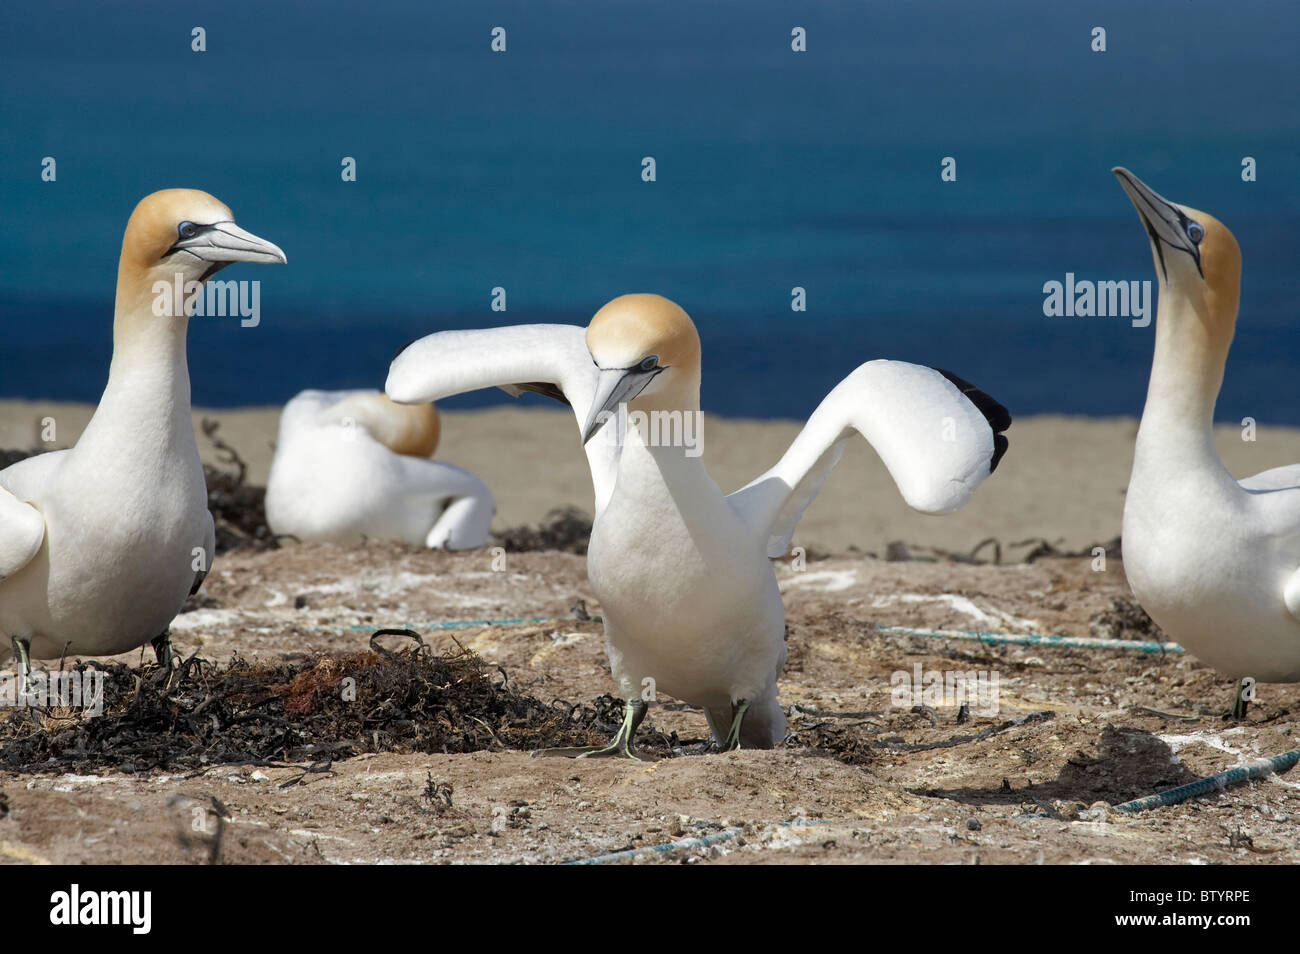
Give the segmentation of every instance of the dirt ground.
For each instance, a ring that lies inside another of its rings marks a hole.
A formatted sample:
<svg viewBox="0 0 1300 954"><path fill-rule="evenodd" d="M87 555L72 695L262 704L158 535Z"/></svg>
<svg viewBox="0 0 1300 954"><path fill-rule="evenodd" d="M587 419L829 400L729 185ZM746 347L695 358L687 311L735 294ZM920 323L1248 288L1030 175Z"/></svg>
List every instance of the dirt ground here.
<svg viewBox="0 0 1300 954"><path fill-rule="evenodd" d="M1300 686L1262 685L1245 725L1221 720L1234 687L1188 655L991 645L879 633L878 625L1090 636L1110 632L1115 600L1128 596L1120 563L1097 573L1086 559L1048 559L1012 566L892 561L850 554L777 568L787 606L789 661L780 685L792 735L775 751L708 752L703 714L661 697L640 733L644 739L671 737L680 754L647 762L571 760L493 749L458 755L376 752L319 765L223 766L184 772L0 773L0 860L11 862L245 863L568 862L698 837L689 848L619 856L634 863L1299 863L1300 774L1284 774L1136 816L1109 811L1108 806L1296 747ZM524 619L528 622L424 631L433 646L454 649L453 637L507 673L511 687L542 699L590 703L611 689L600 623L578 619L577 602L598 615L581 556L556 552L508 554L495 570L490 550L453 554L381 544L353 550L292 544L278 551L226 553L209 578L197 607L178 618L172 632L179 653L275 662L364 649L374 628L464 620ZM997 711L982 698L962 724L956 705L895 705L890 676L921 669L997 672Z"/></svg>

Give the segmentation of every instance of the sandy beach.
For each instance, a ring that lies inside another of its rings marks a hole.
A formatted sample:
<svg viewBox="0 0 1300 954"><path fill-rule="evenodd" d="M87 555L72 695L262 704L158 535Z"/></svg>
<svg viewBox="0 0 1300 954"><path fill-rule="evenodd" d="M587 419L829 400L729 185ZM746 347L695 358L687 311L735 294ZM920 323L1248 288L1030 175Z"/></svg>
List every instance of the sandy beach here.
<svg viewBox="0 0 1300 954"><path fill-rule="evenodd" d="M885 468L863 439L851 439L843 458L799 526L794 543L834 554L856 548L881 554L892 540L964 553L990 537L1002 543L1006 562L1031 549L1009 545L1042 538L1062 550L1077 551L1118 537L1137 426L1136 419L1042 416L1017 419L1009 432L1010 449L995 474L960 512L942 517L925 516L909 509L899 496ZM442 440L435 456L479 475L495 494L498 509L494 530L539 522L552 509L571 506L591 513L592 486L572 415L567 410L508 406L485 410L442 413ZM724 493L740 488L776 462L803 425L795 421L761 421L712 417L705 414L704 461ZM42 419L54 418L57 448L73 444L94 410L88 405L53 402L0 401L0 448L38 448ZM196 428L205 417L220 422L219 434L248 462L248 482L264 487L272 456L279 408L194 410ZM1242 441L1242 428L1222 425L1216 429L1216 446L1226 466L1238 478L1300 459L1300 429L1258 426L1254 441ZM206 461L217 463L218 455L200 431L199 446Z"/></svg>

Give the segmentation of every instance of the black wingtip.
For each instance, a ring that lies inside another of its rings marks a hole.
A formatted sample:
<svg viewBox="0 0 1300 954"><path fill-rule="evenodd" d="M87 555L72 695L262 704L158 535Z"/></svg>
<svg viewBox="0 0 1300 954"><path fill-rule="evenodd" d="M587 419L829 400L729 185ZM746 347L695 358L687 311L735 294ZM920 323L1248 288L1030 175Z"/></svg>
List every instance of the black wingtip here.
<svg viewBox="0 0 1300 954"><path fill-rule="evenodd" d="M933 368L958 388L968 400L972 402L983 415L994 433L994 449L990 462L990 473L996 470L998 464L1008 449L1009 441L1003 432L1009 428L1013 419L1007 408L991 396L966 380L947 370L940 368Z"/></svg>
<svg viewBox="0 0 1300 954"><path fill-rule="evenodd" d="M403 345L395 352L390 360L390 365L397 360L398 357L413 344L420 340L420 336L412 339Z"/></svg>

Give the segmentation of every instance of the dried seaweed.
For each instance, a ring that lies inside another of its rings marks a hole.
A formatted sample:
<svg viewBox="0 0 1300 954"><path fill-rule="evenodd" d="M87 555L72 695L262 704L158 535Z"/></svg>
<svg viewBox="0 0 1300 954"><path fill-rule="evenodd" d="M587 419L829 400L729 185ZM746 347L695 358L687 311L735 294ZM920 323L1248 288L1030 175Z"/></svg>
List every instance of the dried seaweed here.
<svg viewBox="0 0 1300 954"><path fill-rule="evenodd" d="M1125 597L1115 597L1112 602L1112 608L1093 614L1089 621L1090 634L1096 638L1165 641L1165 634L1155 622L1135 600Z"/></svg>
<svg viewBox="0 0 1300 954"><path fill-rule="evenodd" d="M569 507L550 511L537 527L523 526L508 528L492 535L493 544L504 547L509 552L521 552L554 550L582 555L586 554L593 523L585 512L577 508Z"/></svg>
<svg viewBox="0 0 1300 954"><path fill-rule="evenodd" d="M216 551L218 555L235 549L268 550L278 548L278 541L267 524L265 512L265 488L247 484L247 464L238 452L217 435L220 425L218 421L206 418L201 421L201 429L218 453L218 459L227 469L205 464L203 468L208 496L208 507L213 516L216 533Z"/></svg>
<svg viewBox="0 0 1300 954"><path fill-rule="evenodd" d="M0 767L30 772L196 770L219 764L322 763L372 751L450 753L603 743L621 722L621 712L599 700L589 706L559 702L548 704L508 688L503 672L466 650L437 656L424 645L401 651L375 650L317 656L287 664L266 665L237 658L223 667L193 655L171 674L153 665L136 670L121 664L86 663L104 671L104 714L96 718L51 718L51 713L17 709L0 723Z"/></svg>

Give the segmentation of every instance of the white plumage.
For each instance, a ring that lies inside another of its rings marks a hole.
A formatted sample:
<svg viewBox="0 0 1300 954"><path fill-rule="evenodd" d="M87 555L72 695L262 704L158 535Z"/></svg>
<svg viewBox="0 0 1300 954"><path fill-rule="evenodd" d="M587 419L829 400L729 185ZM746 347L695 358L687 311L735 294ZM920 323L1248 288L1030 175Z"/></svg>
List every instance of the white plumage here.
<svg viewBox="0 0 1300 954"><path fill-rule="evenodd" d="M303 541L359 542L365 539L393 540L435 548L468 549L485 544L496 505L485 483L466 470L427 457L436 445L437 429L433 408L426 406L427 416L411 419L414 408L394 404L377 391L308 391L296 395L283 409L266 495L267 522L273 533L291 535ZM432 434L421 433L432 425Z"/></svg>
<svg viewBox="0 0 1300 954"><path fill-rule="evenodd" d="M1229 473L1213 448L1213 417L1237 317L1242 257L1233 234L1211 214L1165 200L1124 168L1115 168L1115 175L1138 211L1150 241L1160 289L1156 320L1154 358L1123 515L1123 559L1130 586L1143 607L1169 636L1225 675L1262 681L1300 682L1300 465L1283 466L1237 482ZM1240 692L1233 713L1245 715Z"/></svg>
<svg viewBox="0 0 1300 954"><path fill-rule="evenodd" d="M214 549L214 530L191 417L185 345L188 319L185 302L157 302L156 285L203 281L222 266L236 261L285 262L282 250L237 227L228 208L207 193L176 189L151 194L136 206L123 237L114 320L114 350L107 386L92 418L74 447L21 460L0 473L0 660L11 654L10 642L40 659L70 654L104 655L124 652L154 640L161 657L170 656L166 636L170 622L210 567Z"/></svg>
<svg viewBox="0 0 1300 954"><path fill-rule="evenodd" d="M978 392L995 426L953 380L932 369L891 361L868 362L849 375L823 402L789 450L772 469L729 497L723 494L691 448L654 442L650 414L698 414L700 370L698 338L691 320L676 305L655 295L628 295L604 306L587 329L559 324L436 333L413 343L393 361L385 390L397 402L428 401L487 386L560 392L570 403L585 441L595 489L595 517L588 557L589 579L602 606L612 672L630 713L616 741L594 754L630 754L629 743L649 689L704 707L718 742L768 748L783 739L785 719L777 698L777 678L785 660L783 605L769 557L784 554L799 519L833 466L848 435L856 429L876 447L910 505L939 514L959 507L989 473L1005 446L1006 411ZM600 425L598 416L622 405L627 413Z"/></svg>

